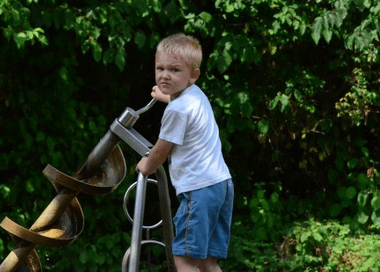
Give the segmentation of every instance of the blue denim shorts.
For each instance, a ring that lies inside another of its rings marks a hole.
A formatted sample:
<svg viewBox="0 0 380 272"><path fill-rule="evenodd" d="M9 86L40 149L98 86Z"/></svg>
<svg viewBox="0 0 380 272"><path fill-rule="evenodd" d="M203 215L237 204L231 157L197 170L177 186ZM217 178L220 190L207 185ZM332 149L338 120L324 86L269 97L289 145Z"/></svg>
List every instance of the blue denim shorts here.
<svg viewBox="0 0 380 272"><path fill-rule="evenodd" d="M173 242L173 255L182 256L190 256L190 257L204 260L208 257L214 257L220 259L226 259L230 238L234 192L233 180L229 179L214 185L197 190L183 193L178 196L180 203L178 210L173 220L176 232Z"/></svg>

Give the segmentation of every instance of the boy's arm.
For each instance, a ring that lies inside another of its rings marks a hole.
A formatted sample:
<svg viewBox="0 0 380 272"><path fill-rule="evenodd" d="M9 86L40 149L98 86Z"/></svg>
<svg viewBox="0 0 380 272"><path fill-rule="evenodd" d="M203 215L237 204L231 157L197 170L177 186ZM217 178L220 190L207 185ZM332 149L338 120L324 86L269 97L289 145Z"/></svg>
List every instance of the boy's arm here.
<svg viewBox="0 0 380 272"><path fill-rule="evenodd" d="M169 103L170 97L170 95L166 95L162 93L160 89L159 89L157 85L152 88L151 96L156 100L159 101L166 103Z"/></svg>
<svg viewBox="0 0 380 272"><path fill-rule="evenodd" d="M138 164L137 163L136 170L137 172L141 172L142 174L147 176L152 174L156 172L160 165L162 165L170 154L174 145L171 143L161 139L158 139L156 143L152 148L149 153L149 157L143 157Z"/></svg>

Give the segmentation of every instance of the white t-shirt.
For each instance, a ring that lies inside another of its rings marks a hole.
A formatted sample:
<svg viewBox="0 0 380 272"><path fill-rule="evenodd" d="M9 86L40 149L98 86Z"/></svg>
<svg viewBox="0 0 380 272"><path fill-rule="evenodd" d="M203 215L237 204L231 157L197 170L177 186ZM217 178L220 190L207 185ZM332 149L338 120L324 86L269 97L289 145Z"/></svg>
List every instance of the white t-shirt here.
<svg viewBox="0 0 380 272"><path fill-rule="evenodd" d="M191 191L213 185L232 177L222 155L221 142L219 136L219 130L215 120L214 114L208 99L201 89L197 85L192 85L186 89L175 99L170 101L163 114L161 128L159 138L174 144L169 163L169 169L171 180L177 195L181 193Z"/></svg>

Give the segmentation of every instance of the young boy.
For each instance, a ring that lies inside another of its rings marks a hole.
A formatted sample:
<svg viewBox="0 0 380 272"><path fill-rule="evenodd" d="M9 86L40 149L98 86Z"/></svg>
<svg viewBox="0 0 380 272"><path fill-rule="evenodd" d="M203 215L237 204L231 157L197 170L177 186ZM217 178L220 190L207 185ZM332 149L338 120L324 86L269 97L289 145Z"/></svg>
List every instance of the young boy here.
<svg viewBox="0 0 380 272"><path fill-rule="evenodd" d="M170 155L169 166L170 177L180 203L178 210L173 220L176 232L173 244L173 253L178 272L203 271L222 271L218 264L217 259L226 259L230 236L233 201L233 185L228 168L223 158L219 132L210 103L201 89L194 84L200 76L200 66L202 58L202 52L201 47L197 39L183 34L176 34L163 39L157 46L155 65L156 82L157 86L153 87L152 96L157 100L169 103L163 115L159 138L151 150L149 156L141 159L135 169L145 175L153 174L157 169Z"/></svg>

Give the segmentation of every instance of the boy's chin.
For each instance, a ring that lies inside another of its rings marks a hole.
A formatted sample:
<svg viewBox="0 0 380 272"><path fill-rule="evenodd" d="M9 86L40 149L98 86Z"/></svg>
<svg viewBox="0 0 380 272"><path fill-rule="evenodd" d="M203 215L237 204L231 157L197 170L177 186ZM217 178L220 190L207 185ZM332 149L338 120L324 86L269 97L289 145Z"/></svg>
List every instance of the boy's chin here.
<svg viewBox="0 0 380 272"><path fill-rule="evenodd" d="M159 85L159 88L161 91L162 92L165 94L168 94L172 92L171 86L166 84L162 84L164 85Z"/></svg>

